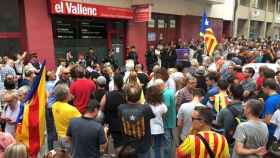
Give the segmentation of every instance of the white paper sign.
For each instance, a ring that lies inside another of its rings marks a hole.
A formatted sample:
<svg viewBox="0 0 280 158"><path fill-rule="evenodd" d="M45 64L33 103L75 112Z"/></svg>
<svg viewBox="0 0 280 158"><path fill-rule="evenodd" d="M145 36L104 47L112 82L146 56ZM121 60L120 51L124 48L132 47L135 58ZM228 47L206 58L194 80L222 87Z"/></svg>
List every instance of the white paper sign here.
<svg viewBox="0 0 280 158"><path fill-rule="evenodd" d="M170 22L170 28L176 28L176 20L175 19L171 19Z"/></svg>
<svg viewBox="0 0 280 158"><path fill-rule="evenodd" d="M120 53L120 48L118 47L116 47L115 51L116 53Z"/></svg>
<svg viewBox="0 0 280 158"><path fill-rule="evenodd" d="M154 28L155 26L155 21L156 20L152 19L148 22L148 27L150 28Z"/></svg>
<svg viewBox="0 0 280 158"><path fill-rule="evenodd" d="M165 24L164 20L163 19L159 19L158 22L158 28L164 28Z"/></svg>

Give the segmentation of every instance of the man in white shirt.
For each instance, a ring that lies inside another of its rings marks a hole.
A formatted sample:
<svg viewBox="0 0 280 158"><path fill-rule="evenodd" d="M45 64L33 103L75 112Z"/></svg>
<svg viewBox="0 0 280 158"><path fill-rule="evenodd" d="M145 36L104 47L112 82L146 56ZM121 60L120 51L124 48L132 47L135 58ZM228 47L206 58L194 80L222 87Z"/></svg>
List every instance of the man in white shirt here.
<svg viewBox="0 0 280 158"><path fill-rule="evenodd" d="M185 103L181 105L178 111L177 117L178 119L177 126L179 127L180 137L181 141L183 141L187 135L188 135L192 125L191 113L194 111L195 107L200 106L206 106L200 103L203 98L204 94L203 90L199 88L197 88L193 90L193 99L191 102Z"/></svg>
<svg viewBox="0 0 280 158"><path fill-rule="evenodd" d="M274 137L278 140L280 140L280 109L276 110L278 111L275 111L270 122L276 126L276 129L274 133Z"/></svg>
<svg viewBox="0 0 280 158"><path fill-rule="evenodd" d="M4 96L4 101L6 105L5 106L4 111L1 116L1 121L6 123L5 128L5 132L7 132L14 136L15 136L16 128L16 120L19 113L20 105L18 104L20 104L17 98L16 93L12 92L7 92Z"/></svg>

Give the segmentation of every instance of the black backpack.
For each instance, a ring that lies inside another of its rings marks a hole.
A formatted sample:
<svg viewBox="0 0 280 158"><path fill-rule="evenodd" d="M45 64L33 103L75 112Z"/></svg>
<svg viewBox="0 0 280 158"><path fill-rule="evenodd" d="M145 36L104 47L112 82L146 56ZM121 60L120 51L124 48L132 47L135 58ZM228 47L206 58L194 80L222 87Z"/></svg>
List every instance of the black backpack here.
<svg viewBox="0 0 280 158"><path fill-rule="evenodd" d="M227 106L227 109L232 113L233 117L233 121L231 129L225 133L225 137L226 137L229 143L230 144L234 142L234 140L233 136L237 127L240 123L245 121L242 117L242 113L236 109L231 105Z"/></svg>

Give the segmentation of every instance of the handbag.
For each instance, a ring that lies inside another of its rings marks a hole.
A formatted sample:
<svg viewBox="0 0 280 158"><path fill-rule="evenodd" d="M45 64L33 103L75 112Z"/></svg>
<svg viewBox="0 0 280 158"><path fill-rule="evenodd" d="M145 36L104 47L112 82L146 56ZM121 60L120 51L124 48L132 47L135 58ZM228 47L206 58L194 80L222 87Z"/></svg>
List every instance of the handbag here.
<svg viewBox="0 0 280 158"><path fill-rule="evenodd" d="M202 135L198 134L195 135L198 136L205 146L206 149L210 157L211 158L215 158L215 154L214 153L211 149L209 145L209 144Z"/></svg>

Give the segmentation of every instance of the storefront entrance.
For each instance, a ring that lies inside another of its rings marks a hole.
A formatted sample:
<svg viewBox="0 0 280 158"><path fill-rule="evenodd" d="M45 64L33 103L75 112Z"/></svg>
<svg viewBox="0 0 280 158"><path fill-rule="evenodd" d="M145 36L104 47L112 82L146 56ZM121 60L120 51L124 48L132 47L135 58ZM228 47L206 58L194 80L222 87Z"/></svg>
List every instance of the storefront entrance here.
<svg viewBox="0 0 280 158"><path fill-rule="evenodd" d="M23 40L24 38L24 34L22 33L21 22L22 18L20 15L21 4L22 3L17 0L12 0L8 1L1 1L0 4L0 56L7 56L12 57L24 49L24 44Z"/></svg>
<svg viewBox="0 0 280 158"><path fill-rule="evenodd" d="M126 27L126 23L122 22L112 22L108 24L110 25L109 26L108 31L109 29L108 36L108 45L110 49L112 49L115 55L114 56L116 63L119 66L124 65L125 53L125 48L126 48L125 44L126 38L125 40L126 35L126 31L125 33Z"/></svg>
<svg viewBox="0 0 280 158"><path fill-rule="evenodd" d="M109 49L113 49L115 55L115 59L120 66L123 62L123 60L125 29L126 21L119 21L102 19L94 18L78 17L60 16L53 16L52 20L54 37L54 43L55 49L56 59L65 58L67 50L71 49L73 54L76 59L79 53L87 55L89 47L95 50L99 62L101 63L104 58L107 54Z"/></svg>

